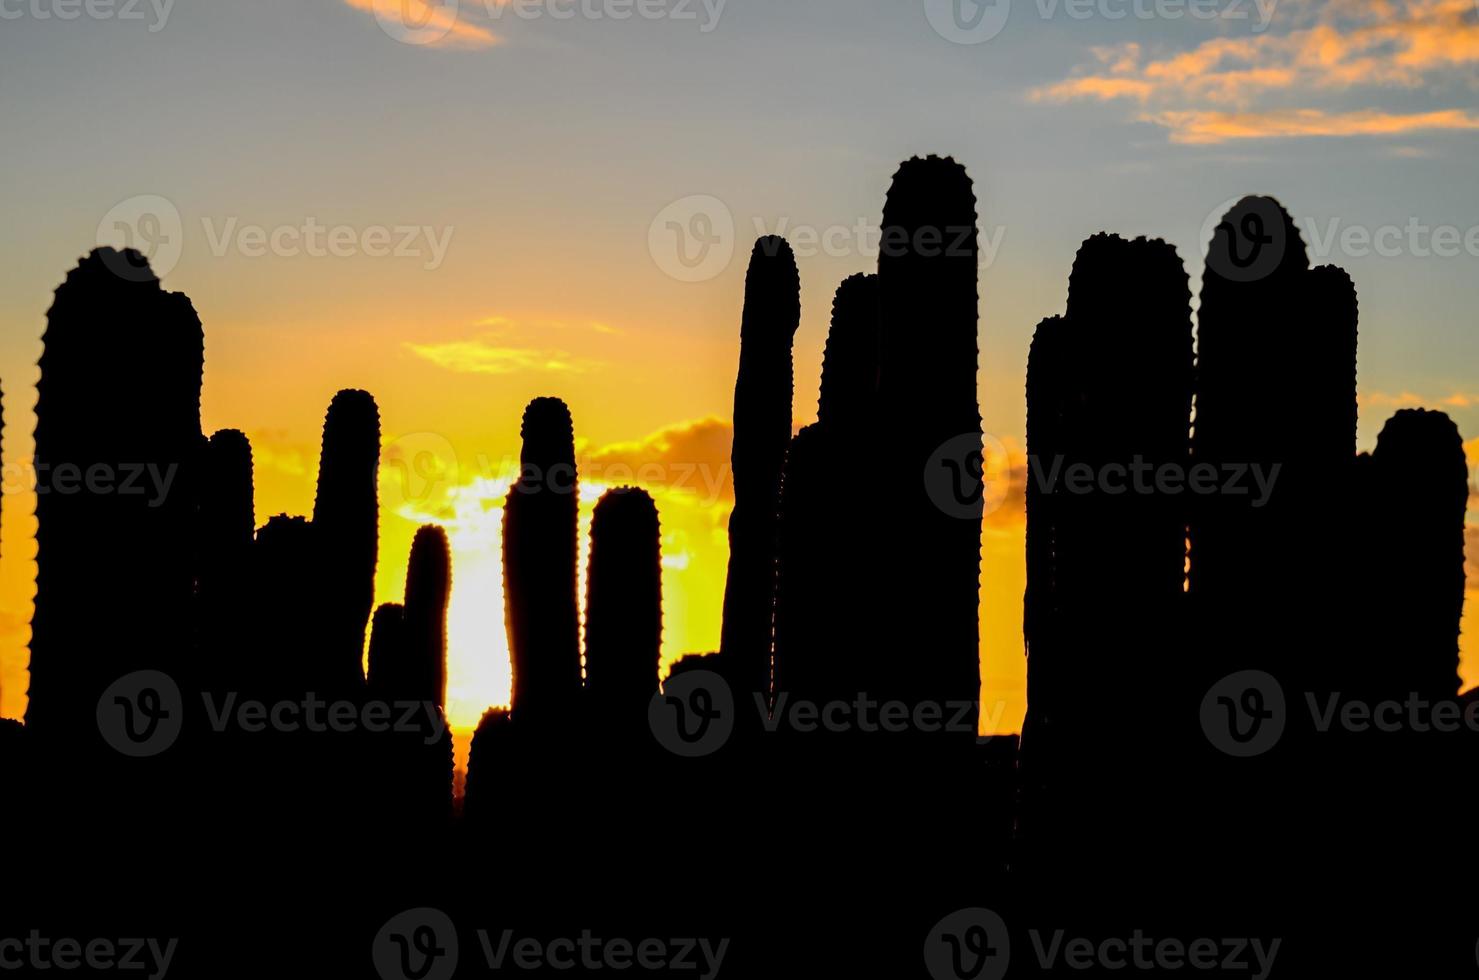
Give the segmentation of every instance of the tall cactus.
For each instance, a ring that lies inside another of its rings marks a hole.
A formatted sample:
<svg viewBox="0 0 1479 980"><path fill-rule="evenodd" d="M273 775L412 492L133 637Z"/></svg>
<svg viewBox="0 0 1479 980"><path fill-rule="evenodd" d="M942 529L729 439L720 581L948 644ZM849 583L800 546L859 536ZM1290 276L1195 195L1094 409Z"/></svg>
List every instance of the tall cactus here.
<svg viewBox="0 0 1479 980"><path fill-rule="evenodd" d="M412 543L405 588L404 619L404 641L407 649L406 686L399 696L435 703L444 708L446 693L446 621L451 585L451 560L446 532L437 525L424 525L417 530Z"/></svg>
<svg viewBox="0 0 1479 980"><path fill-rule="evenodd" d="M503 521L503 551L506 618L513 671L513 711L521 720L538 724L567 717L580 700L581 684L577 592L578 483L575 463L573 425L568 407L557 398L536 398L525 409L521 431L523 441L520 476L508 492Z"/></svg>
<svg viewBox="0 0 1479 980"><path fill-rule="evenodd" d="M1172 736L1157 720L1187 703L1188 692L1171 655L1183 639L1177 631L1183 596L1186 515L1181 496L1159 493L1156 474L1169 465L1184 473L1188 462L1193 373L1189 281L1175 250L1164 242L1097 234L1082 243L1070 275L1066 314L1040 323L1029 354L1027 381L1027 590L1024 601L1024 631L1028 644L1029 702L1023 742L1025 834L1059 855L1070 841L1097 850L1122 817L1139 824L1142 814L1121 812L1084 821L1071 799L1096 792L1095 786L1128 781L1127 768L1143 764L1103 735L1111 729L1133 739ZM1067 474L1086 469L1095 476L1086 492Z"/></svg>
<svg viewBox="0 0 1479 980"><path fill-rule="evenodd" d="M853 275L842 282L835 293L820 382L817 423L803 428L790 443L782 478L775 610L774 683L777 699L784 691L793 699L852 700L886 680L869 669L881 666L883 658L867 656L876 640L866 610L881 608L878 595L878 536L867 496L844 491L844 480L854 461L870 451L877 435L877 397L879 366L878 276Z"/></svg>
<svg viewBox="0 0 1479 980"><path fill-rule="evenodd" d="M1293 433L1306 403L1308 381L1295 367L1302 358L1289 356L1305 347L1313 325L1305 322L1302 295L1309 265L1304 244L1292 219L1278 202L1268 197L1246 197L1233 206L1215 229L1207 252L1198 317L1196 419L1193 442L1197 461L1213 465L1285 465L1302 447L1302 433ZM1216 496L1200 502L1192 516L1190 589L1199 599L1235 608L1243 597L1269 584L1269 555L1275 554L1285 487L1269 505L1254 511L1251 497Z"/></svg>
<svg viewBox="0 0 1479 980"><path fill-rule="evenodd" d="M1402 700L1413 694L1431 702L1458 695L1458 645L1466 582L1464 546L1465 513L1469 494L1468 467L1460 431L1445 413L1418 409L1398 411L1382 428L1372 459L1371 513L1380 517L1367 523L1374 548L1369 567L1378 585L1366 605L1376 628L1363 636L1367 673L1359 687L1368 698Z"/></svg>
<svg viewBox="0 0 1479 980"><path fill-rule="evenodd" d="M247 644L244 622L248 615L251 556L255 525L252 449L246 436L240 431L228 429L214 432L206 446L200 490L198 595L203 668L216 688L230 689L232 677L238 677Z"/></svg>
<svg viewBox="0 0 1479 980"><path fill-rule="evenodd" d="M731 459L736 503L728 527L730 552L724 603L720 651L731 679L747 697L756 692L767 698L771 681L771 634L775 581L776 532L781 473L791 435L793 384L792 347L800 316L799 279L793 251L784 239L765 235L754 244L747 273L741 327L741 343L734 404L734 437Z"/></svg>
<svg viewBox="0 0 1479 980"><path fill-rule="evenodd" d="M878 265L881 332L880 404L884 417L880 450L895 461L902 476L883 554L892 595L885 617L882 648L898 660L891 694L909 702L977 700L979 693L979 582L981 515L980 495L967 487L958 501L932 501L924 479L927 465L968 469L981 466L981 421L977 399L978 241L974 192L965 168L948 158L932 157L906 160L895 174L884 206Z"/></svg>
<svg viewBox="0 0 1479 980"><path fill-rule="evenodd" d="M498 821L507 809L504 801L519 796L517 774L510 765L511 741L515 735L510 712L503 708L489 708L482 717L471 740L464 793L463 812L468 821L481 824Z"/></svg>
<svg viewBox="0 0 1479 980"><path fill-rule="evenodd" d="M792 702L801 699L821 703L836 699L851 703L860 693L873 689L857 670L867 658L847 628L849 615L870 606L845 593L855 578L847 563L847 533L866 533L863 528L852 527L836 509L845 507L836 481L842 469L834 465L837 439L825 422L803 426L791 442L783 473L780 512L774 638L774 684L777 700L784 692Z"/></svg>
<svg viewBox="0 0 1479 980"><path fill-rule="evenodd" d="M1235 204L1215 231L1208 251L1199 314L1197 405L1193 444L1195 460L1224 472L1256 466L1274 477L1271 494L1218 494L1197 499L1190 523L1190 588L1202 622L1221 624L1203 638L1210 655L1201 658L1207 683L1237 668L1267 669L1293 690L1319 690L1328 686L1340 663L1342 610L1353 586L1343 513L1354 471L1357 305L1350 279L1337 268L1310 269L1304 245L1290 216L1270 197L1247 197ZM1296 541L1302 554L1319 555L1330 571L1313 576L1303 562L1284 557Z"/></svg>
<svg viewBox="0 0 1479 980"><path fill-rule="evenodd" d="M320 552L318 528L304 517L281 514L272 517L258 530L252 549L253 609L254 644L259 654L251 660L251 670L267 698L296 698L308 691L327 693L332 676L328 676L322 652L324 609L321 597L326 588L318 572L317 559Z"/></svg>
<svg viewBox="0 0 1479 980"><path fill-rule="evenodd" d="M365 633L372 606L378 547L378 497L377 476L380 447L379 411L373 397L363 390L347 389L336 393L326 414L313 518L321 554L325 657L327 673L333 692L352 693L362 688Z"/></svg>
<svg viewBox="0 0 1479 980"><path fill-rule="evenodd" d="M383 700L391 700L406 686L402 673L405 666L405 608L401 603L387 602L377 607L372 617L368 655L367 684L371 697Z"/></svg>
<svg viewBox="0 0 1479 980"><path fill-rule="evenodd" d="M825 347L819 394L818 422L837 429L857 428L871 423L876 406L879 376L879 317L878 276L858 274L842 281L834 296L831 324Z"/></svg>
<svg viewBox="0 0 1479 980"><path fill-rule="evenodd" d="M642 489L621 486L606 492L597 503L592 517L585 628L587 679L590 701L601 723L629 731L645 727L648 702L657 690L662 630L662 594L659 516L652 498Z"/></svg>
<svg viewBox="0 0 1479 980"><path fill-rule="evenodd" d="M37 592L31 642L31 684L26 723L36 738L57 745L83 743L88 750L99 749L95 714L102 690L129 671L152 668L176 674L188 670L194 579L195 461L202 441L199 406L203 366L203 335L199 319L185 295L165 292L140 253L102 248L83 258L57 290L42 343L34 452L37 466ZM115 275L115 268L129 268L129 276ZM99 478L111 489L96 490Z"/></svg>

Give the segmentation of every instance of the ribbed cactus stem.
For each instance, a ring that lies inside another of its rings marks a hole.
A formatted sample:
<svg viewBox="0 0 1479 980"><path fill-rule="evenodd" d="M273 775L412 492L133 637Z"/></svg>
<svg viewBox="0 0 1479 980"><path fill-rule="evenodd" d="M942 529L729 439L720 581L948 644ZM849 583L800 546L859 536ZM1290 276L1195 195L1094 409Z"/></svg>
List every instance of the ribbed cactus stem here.
<svg viewBox="0 0 1479 980"><path fill-rule="evenodd" d="M981 420L977 401L978 239L975 195L966 169L949 158L932 157L907 160L895 174L884 205L878 263L881 334L879 401L884 420L880 449L888 454L901 475L898 496L882 553L892 595L883 613L882 648L913 651L893 677L892 693L906 703L975 701L979 696L979 580L980 516L970 505L954 513L930 498L923 478L927 465L965 469L981 465Z"/></svg>
<svg viewBox="0 0 1479 980"><path fill-rule="evenodd" d="M506 621L513 668L513 711L523 720L537 723L567 715L578 701L581 690L577 587L578 490L572 421L567 405L555 398L537 398L529 404L523 416L521 474L508 493L503 518L503 549Z"/></svg>
<svg viewBox="0 0 1479 980"><path fill-rule="evenodd" d="M736 503L729 522L730 555L724 603L721 648L729 676L744 689L746 699L756 692L768 697L770 685L771 631L774 599L776 535L781 473L792 430L793 367L792 347L800 316L799 277L792 248L781 238L766 235L755 242L747 272L734 405L734 437L731 458Z"/></svg>
<svg viewBox="0 0 1479 980"><path fill-rule="evenodd" d="M877 276L858 274L843 281L835 292L830 329L825 346L818 405L818 421L830 427L856 428L868 424L874 411L879 379L879 301Z"/></svg>
<svg viewBox="0 0 1479 980"><path fill-rule="evenodd" d="M603 718L615 722L630 721L645 724L648 701L657 689L662 630L661 535L657 507L645 490L621 486L606 492L597 503L592 519L586 612L587 685L592 703Z"/></svg>
<svg viewBox="0 0 1479 980"><path fill-rule="evenodd" d="M226 429L213 433L208 443L201 489L200 514L202 541L202 593L209 589L215 576L230 576L232 569L242 569L248 557L255 529L252 449L246 436L238 430Z"/></svg>
<svg viewBox="0 0 1479 980"><path fill-rule="evenodd" d="M1166 734L1156 719L1192 697L1167 659L1168 650L1180 653L1184 639L1174 629L1183 599L1186 514L1182 496L1158 493L1155 474L1170 466L1186 472L1194 369L1188 278L1175 249L1161 241L1097 234L1082 242L1070 274L1065 315L1040 322L1032 343L1027 368L1027 586L1024 602L1024 632L1028 647L1029 707L1024 726L1024 826L1060 844L1083 837L1070 799L1118 765L1103 732L1115 729L1136 740ZM1076 470L1095 475L1087 493L1065 475Z"/></svg>
<svg viewBox="0 0 1479 980"><path fill-rule="evenodd" d="M330 691L331 673L322 654L324 612L321 602L324 585L316 568L319 553L318 528L303 517L280 514L272 517L257 532L253 548L254 604L257 656L252 659L252 671L266 689L267 696L298 696L309 690L322 694Z"/></svg>
<svg viewBox="0 0 1479 980"><path fill-rule="evenodd" d="M1465 513L1469 496L1468 464L1459 430L1446 413L1418 409L1398 411L1384 426L1371 459L1374 476L1370 529L1378 548L1371 564L1382 585L1369 606L1379 626L1374 637L1363 637L1372 649L1373 676L1365 678L1368 696L1401 700L1414 693L1427 700L1452 699L1459 691L1459 634L1465 594Z"/></svg>
<svg viewBox="0 0 1479 980"><path fill-rule="evenodd" d="M470 821L496 820L505 801L517 795L518 788L509 769L510 742L513 735L511 714L506 708L489 708L482 717L471 740L464 794L464 813Z"/></svg>
<svg viewBox="0 0 1479 980"><path fill-rule="evenodd" d="M336 393L326 413L313 518L322 555L325 657L330 663L336 689L351 691L362 685L365 632L372 606L378 546L378 498L377 477L380 446L379 412L372 395L362 390L347 389Z"/></svg>
<svg viewBox="0 0 1479 980"><path fill-rule="evenodd" d="M367 681L371 696L381 700L393 700L407 687L404 676L405 662L405 609L401 603L388 602L378 606L373 613L369 644Z"/></svg>
<svg viewBox="0 0 1479 980"><path fill-rule="evenodd" d="M447 537L443 529L434 525L425 525L418 529L413 540L406 579L404 613L404 640L406 651L406 689L399 693L399 697L422 701L430 701L444 707L446 691L446 622L451 585L451 560Z"/></svg>
<svg viewBox="0 0 1479 980"><path fill-rule="evenodd" d="M188 673L193 618L191 608L195 577L196 466L202 446L199 409L203 364L203 335L199 319L186 296L165 292L140 253L103 248L82 259L57 290L44 335L36 411L35 458L37 469L37 593L32 628L28 724L36 738L57 744L76 739L99 751L95 713L102 689L129 671L148 668ZM85 475L106 481L119 492L49 492Z"/></svg>

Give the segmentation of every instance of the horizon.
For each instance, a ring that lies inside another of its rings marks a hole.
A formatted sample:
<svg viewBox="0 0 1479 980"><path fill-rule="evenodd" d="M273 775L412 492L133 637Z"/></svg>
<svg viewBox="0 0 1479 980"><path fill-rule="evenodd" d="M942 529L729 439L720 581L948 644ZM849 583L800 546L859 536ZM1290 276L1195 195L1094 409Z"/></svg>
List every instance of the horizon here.
<svg viewBox="0 0 1479 980"><path fill-rule="evenodd" d="M121 19L9 17L0 33L0 79L27 78L35 94L0 106L18 184L0 289L0 373L5 393L3 549L0 553L0 717L25 713L36 498L27 488L40 338L51 293L78 258L125 227L161 258L164 288L191 296L206 330L204 428L241 428L251 438L256 462L257 519L311 511L323 410L341 387L370 390L382 414L381 541L375 603L399 598L414 528L428 520L448 528L453 554L448 713L460 732L508 694L497 528L524 403L540 394L564 397L575 416L584 532L598 490L632 479L655 494L663 527L664 661L719 648L730 500L725 482L745 255L754 236L782 233L796 249L803 289L792 428L814 420L822 343L836 283L873 267L883 193L899 161L924 152L954 155L975 179L982 246L979 393L984 428L1006 455L989 463L1015 474L1024 441L1022 374L1034 325L1063 308L1064 282L1081 240L1101 230L1163 238L1177 248L1197 295L1209 224L1243 193L1270 193L1289 208L1316 264L1337 263L1352 272L1361 302L1359 447L1367 451L1393 408L1421 405L1448 411L1466 434L1471 472L1479 450L1479 386L1461 368L1479 349L1470 313L1479 305L1479 202L1467 194L1478 125L1469 111L1479 59L1479 10L1466 3L1275 5L1268 23L1106 16L1020 3L991 39L942 37L932 4L692 5L700 20L530 16L468 3L437 41L401 44L370 3L358 0L281 15L286 6L169 8L159 29ZM981 654L986 733L1018 732L1026 701L1021 622L1023 520L1014 498L983 526ZM880 457L859 462L857 493L901 476ZM450 480L396 469L403 459L457 461ZM1465 690L1479 683L1479 649L1464 630L1460 667ZM760 75L748 55L758 43L777 55ZM1329 65L1309 60L1316 40L1332 53Z"/></svg>

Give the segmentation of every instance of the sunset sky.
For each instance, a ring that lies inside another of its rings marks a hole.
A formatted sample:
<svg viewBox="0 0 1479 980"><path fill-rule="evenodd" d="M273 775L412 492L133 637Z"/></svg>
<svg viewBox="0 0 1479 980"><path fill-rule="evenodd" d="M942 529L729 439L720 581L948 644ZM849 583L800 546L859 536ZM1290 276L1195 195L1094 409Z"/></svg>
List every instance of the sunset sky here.
<svg viewBox="0 0 1479 980"><path fill-rule="evenodd" d="M425 520L447 525L454 551L449 713L464 728L508 692L496 531L525 403L552 394L570 403L579 441L586 517L600 487L636 480L654 490L664 527L665 657L717 647L727 544L729 431L745 258L756 234L785 233L797 246L803 292L796 358L795 422L812 421L832 291L847 274L873 269L882 200L897 162L915 153L953 154L976 179L982 236L980 397L985 428L1010 452L1021 453L1025 356L1034 324L1063 308L1067 274L1080 240L1099 229L1163 237L1177 245L1196 283L1209 221L1244 192L1272 193L1293 212L1315 262L1346 266L1361 293L1361 447L1397 407L1422 404L1450 411L1479 459L1479 192L1479 7L1470 0L1306 3L1289 0L997 0L1010 12L947 0L472 0L427 8L422 0L154 0L93 17L61 0L0 0L0 157L7 175L0 255L0 377L5 391L3 550L0 556L0 716L23 714L35 547L29 475L39 344L52 291L82 254L128 227L155 256L167 288L189 294L206 325L204 427L246 430L255 449L257 518L311 511L322 415L337 388L364 387L380 402L384 441L379 602L400 598L411 533ZM991 731L1016 731L1024 709L1022 517L1011 497L986 523L982 584L984 697ZM858 460L846 491L870 496L901 475L884 454ZM1465 686L1479 681L1479 631L1466 629Z"/></svg>

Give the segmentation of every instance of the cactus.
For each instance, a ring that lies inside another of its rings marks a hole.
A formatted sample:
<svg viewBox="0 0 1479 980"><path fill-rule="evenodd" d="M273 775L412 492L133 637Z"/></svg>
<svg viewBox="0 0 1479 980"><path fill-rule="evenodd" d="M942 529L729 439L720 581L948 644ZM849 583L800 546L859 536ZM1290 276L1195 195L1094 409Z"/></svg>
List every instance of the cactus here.
<svg viewBox="0 0 1479 980"><path fill-rule="evenodd" d="M1366 606L1376 626L1365 636L1367 673L1360 688L1369 696L1402 701L1414 693L1427 701L1451 700L1459 693L1458 646L1465 591L1465 512L1469 494L1468 467L1460 431L1445 413L1418 409L1398 411L1381 430L1372 458L1371 512L1381 518L1368 524L1375 545L1370 566L1378 584Z"/></svg>
<svg viewBox="0 0 1479 980"><path fill-rule="evenodd" d="M410 730L399 726L377 738L373 781L379 793L375 810L388 827L400 826L406 822L435 823L448 819L452 806L453 756L449 730L445 727L446 613L450 590L450 557L445 533L439 526L427 525L419 528L414 538L408 567L404 604L385 603L375 610L370 640L368 686L372 698L391 705L392 717L410 719ZM434 738L433 712L441 722L440 735Z"/></svg>
<svg viewBox="0 0 1479 980"><path fill-rule="evenodd" d="M849 668L864 659L862 653L839 634L845 627L849 597L842 593L849 577L839 532L847 533L847 526L834 518L839 496L833 485L831 434L824 422L803 427L792 440L783 472L779 527L774 638L774 692L821 703L839 697L849 702L869 687L865 681L851 677Z"/></svg>
<svg viewBox="0 0 1479 980"><path fill-rule="evenodd" d="M508 766L508 754L514 734L510 712L503 708L490 708L482 716L471 741L463 802L463 813L470 822L493 822L505 808L505 800L517 792L517 783Z"/></svg>
<svg viewBox="0 0 1479 980"><path fill-rule="evenodd" d="M218 691L232 690L249 653L243 624L249 614L250 565L255 526L252 449L246 436L238 430L220 430L212 435L204 451L200 491L197 595L199 606L200 638L200 668L207 686Z"/></svg>
<svg viewBox="0 0 1479 980"><path fill-rule="evenodd" d="M1266 197L1247 197L1235 204L1217 227L1208 248L1198 315L1196 417L1192 448L1198 463L1283 465L1303 446L1304 431L1296 432L1310 379L1290 369L1298 359L1289 357L1292 346L1303 349L1312 326L1303 321L1301 291L1309 268L1304 244L1292 219L1277 201ZM1277 546L1282 498L1254 513L1249 497L1220 496L1199 502L1190 521L1191 556L1190 589L1199 599L1234 608L1260 584L1268 583L1267 557Z"/></svg>
<svg viewBox="0 0 1479 980"><path fill-rule="evenodd" d="M878 276L858 274L842 281L834 296L831 324L825 347L818 403L818 422L832 428L858 428L872 423L878 387L879 361Z"/></svg>
<svg viewBox="0 0 1479 980"><path fill-rule="evenodd" d="M257 680L267 697L301 697L305 691L326 692L330 679L321 650L325 614L320 595L325 586L318 575L316 561L319 553L318 528L304 517L281 514L271 517L257 532L252 551L253 606L257 611L254 645L260 654L252 661Z"/></svg>
<svg viewBox="0 0 1479 980"><path fill-rule="evenodd" d="M586 612L586 654L588 695L597 716L604 724L626 730L640 730L646 725L647 704L657 690L662 630L662 594L659 516L652 498L642 489L621 486L604 493L596 505L592 519Z"/></svg>
<svg viewBox="0 0 1479 980"><path fill-rule="evenodd" d="M324 650L319 654L326 659L326 678L335 694L353 694L363 688L365 632L372 606L378 545L378 502L377 473L380 448L379 412L373 397L365 391L348 389L337 392L326 413L313 517L320 554Z"/></svg>
<svg viewBox="0 0 1479 980"><path fill-rule="evenodd" d="M1027 590L1024 599L1024 634L1028 642L1029 703L1023 738L1024 836L1060 859L1071 845L1094 852L1140 818L1127 810L1083 821L1071 799L1126 780L1145 759L1125 755L1105 731L1123 732L1128 739L1190 738L1161 717L1189 701L1171 652L1180 652L1179 619L1183 597L1186 513L1181 496L1158 493L1152 474L1167 466L1187 468L1193 376L1188 278L1173 248L1161 241L1097 234L1082 242L1070 275L1066 313L1039 324L1029 354L1027 377ZM1097 479L1088 493L1070 489L1068 472L1086 467Z"/></svg>
<svg viewBox="0 0 1479 980"><path fill-rule="evenodd" d="M568 716L580 699L581 677L577 604L577 570L578 488L575 464L573 426L567 405L555 398L537 398L528 405L523 416L521 475L508 492L503 521L503 550L506 621L513 668L513 711L522 720L538 724Z"/></svg>
<svg viewBox="0 0 1479 980"><path fill-rule="evenodd" d="M1277 476L1268 499L1259 503L1253 494L1199 497L1190 517L1190 590L1203 622L1218 624L1204 638L1206 684L1238 668L1262 667L1291 689L1317 691L1335 683L1346 643L1343 610L1355 585L1350 541L1345 541L1355 445L1357 303L1349 278L1337 268L1310 269L1304 245L1292 220L1275 200L1249 197L1237 203L1216 230L1208 252L1199 313L1197 402L1193 449L1196 462L1218 468L1256 466ZM1319 555L1329 571L1312 576L1304 562L1279 559L1296 540L1302 553Z"/></svg>
<svg viewBox="0 0 1479 980"><path fill-rule="evenodd" d="M878 692L910 703L974 701L979 697L979 621L980 514L958 516L929 497L923 478L927 466L979 467L982 435L977 396L978 249L974 192L965 168L948 158L931 157L907 160L895 174L884 205L878 265L881 336L879 403L884 418L878 450L894 461L902 478L881 552L880 574L886 577L890 594L876 646L892 657L911 651L891 674L891 690ZM980 501L959 500L969 513Z"/></svg>
<svg viewBox="0 0 1479 980"><path fill-rule="evenodd" d="M404 606L400 603L384 603L377 607L373 615L369 642L367 684L371 697L382 700L393 700L398 692L406 688L403 672L405 668L405 629Z"/></svg>
<svg viewBox="0 0 1479 980"><path fill-rule="evenodd" d="M782 476L775 612L774 685L777 698L784 690L793 698L852 700L885 681L882 656L871 656L875 641L868 616L858 611L879 608L876 560L879 546L876 523L866 511L874 505L862 495L836 492L852 460L870 451L876 438L879 361L878 276L855 274L842 282L835 293L821 376L817 423L803 428L790 443Z"/></svg>
<svg viewBox="0 0 1479 980"><path fill-rule="evenodd" d="M129 671L151 668L182 675L189 669L194 579L195 461L202 442L199 408L203 366L203 335L199 319L185 295L165 292L140 253L102 248L83 258L58 289L49 312L37 390L35 453L37 468L37 590L31 642L31 685L26 721L38 742L100 750L95 715L101 690ZM115 492L92 492L83 481L102 477Z"/></svg>
<svg viewBox="0 0 1479 980"><path fill-rule="evenodd" d="M791 435L793 384L792 345L800 319L799 278L791 246L779 237L764 236L754 244L747 273L741 327L741 344L734 402L734 439L731 458L736 502L728 526L730 552L723 611L721 650L727 672L747 698L751 691L767 697L770 689L771 631L774 601L776 534L781 472Z"/></svg>
<svg viewBox="0 0 1479 980"><path fill-rule="evenodd" d="M1024 491L1025 515L1026 585L1024 597L1024 636L1027 652L1029 707L1024 723L1023 748L1033 749L1041 729L1045 739L1056 726L1057 687L1054 683L1056 673L1050 669L1062 647L1056 631L1062 622L1056 587L1056 498L1041 476L1043 465L1064 453L1064 441L1062 432L1067 374L1067 325L1062 317L1052 315L1038 324L1031 343L1026 374L1026 447L1029 465Z"/></svg>
<svg viewBox="0 0 1479 980"><path fill-rule="evenodd" d="M407 686L400 693L400 697L433 702L445 708L446 682L446 619L451 587L451 559L445 530L433 524L418 528L413 540L406 578L404 612L404 640L407 652L406 674Z"/></svg>

